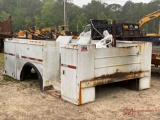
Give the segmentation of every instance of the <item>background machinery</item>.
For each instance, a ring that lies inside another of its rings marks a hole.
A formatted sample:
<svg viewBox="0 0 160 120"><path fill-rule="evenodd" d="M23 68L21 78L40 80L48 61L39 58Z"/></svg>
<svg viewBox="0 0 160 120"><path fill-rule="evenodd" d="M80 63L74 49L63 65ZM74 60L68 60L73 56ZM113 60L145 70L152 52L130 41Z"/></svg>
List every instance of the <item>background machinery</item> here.
<svg viewBox="0 0 160 120"><path fill-rule="evenodd" d="M35 27L37 26L30 26L29 25L28 30L21 30L17 33L16 34L16 35L18 38L22 38L26 39L24 38L31 39L36 39L34 40L39 39L46 39L47 37L43 35L42 35L40 30Z"/></svg>
<svg viewBox="0 0 160 120"><path fill-rule="evenodd" d="M4 21L0 21L0 52L3 52L4 42L3 43L4 38L9 38L13 37L12 26L11 27L12 20L11 16L7 19L9 20Z"/></svg>
<svg viewBox="0 0 160 120"><path fill-rule="evenodd" d="M127 41L139 40L140 36L140 33L139 24L131 23L122 23L108 24L107 20L106 22L105 20L105 29L110 33L108 34L112 34L112 36L115 32L115 38L118 40L129 40ZM93 27L93 25L88 24L85 28L83 32L79 35L81 36L93 36L93 34L94 32L90 32L94 30ZM94 22L94 26L99 24L103 24L101 22L103 21L97 20L92 21ZM96 29L100 30L99 28ZM96 25L95 22L95 21L96 21ZM115 30L114 28L115 26ZM92 35L90 34L92 33Z"/></svg>
<svg viewBox="0 0 160 120"><path fill-rule="evenodd" d="M77 32L74 32L69 30L69 26L67 25L59 25L58 28L58 34L63 36L67 35L65 36L70 36L70 35L74 38L72 39L77 39L78 37L79 36Z"/></svg>
<svg viewBox="0 0 160 120"><path fill-rule="evenodd" d="M52 39L56 40L59 35L64 36L73 36L73 39L76 39L78 37L78 33L77 32L73 32L69 31L69 26L67 25L62 25L58 26L58 29L55 27L54 26L42 28L41 30L37 29L35 26L31 27L28 27L28 30L21 30L16 34L18 38L25 38L37 40L40 39Z"/></svg>
<svg viewBox="0 0 160 120"><path fill-rule="evenodd" d="M157 11L156 11L145 16L139 21L140 31L142 33L143 28L145 24L155 19L160 17L160 10L159 10ZM158 27L159 25L159 29L158 33L153 33L149 34L151 33L146 34L146 36L160 36L160 21L159 23Z"/></svg>

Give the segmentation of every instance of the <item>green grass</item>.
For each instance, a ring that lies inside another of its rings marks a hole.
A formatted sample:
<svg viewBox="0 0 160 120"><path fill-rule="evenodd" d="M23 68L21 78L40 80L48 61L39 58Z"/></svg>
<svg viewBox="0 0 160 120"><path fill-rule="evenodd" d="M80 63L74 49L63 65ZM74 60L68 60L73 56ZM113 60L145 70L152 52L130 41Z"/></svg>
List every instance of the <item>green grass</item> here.
<svg viewBox="0 0 160 120"><path fill-rule="evenodd" d="M18 83L21 81L17 80L16 80L8 76L3 76L3 81L7 82Z"/></svg>
<svg viewBox="0 0 160 120"><path fill-rule="evenodd" d="M4 68L4 54L2 53L0 53L0 70L3 70Z"/></svg>

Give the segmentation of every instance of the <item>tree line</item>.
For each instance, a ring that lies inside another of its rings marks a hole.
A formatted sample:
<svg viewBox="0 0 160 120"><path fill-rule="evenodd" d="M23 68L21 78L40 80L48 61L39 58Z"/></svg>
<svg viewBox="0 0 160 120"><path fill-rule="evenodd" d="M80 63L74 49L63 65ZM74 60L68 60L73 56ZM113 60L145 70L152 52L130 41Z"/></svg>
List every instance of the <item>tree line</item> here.
<svg viewBox="0 0 160 120"><path fill-rule="evenodd" d="M118 4L109 4L101 2L101 0L92 0L90 4L89 2L88 4L81 7L77 6L70 2L66 2L66 20L70 28L70 30L80 32L83 30L83 26L87 24L89 19L100 19L98 20L106 19L110 22L111 22L116 19L116 22L121 22L138 23L141 18L146 15L153 12L158 10L160 7L160 1L158 0L152 0L151 2L147 3L135 3L129 0L122 6ZM13 31L16 32L20 30L23 30L28 28L28 26L35 26L40 29L44 27L63 25L63 18L64 12L63 14L64 9L63 8L64 4L63 0L0 0L0 20L4 20L8 18L11 14L13 20L12 25ZM150 22L148 23L150 24L145 25L145 29L149 32L156 32L158 29L159 19L157 19Z"/></svg>

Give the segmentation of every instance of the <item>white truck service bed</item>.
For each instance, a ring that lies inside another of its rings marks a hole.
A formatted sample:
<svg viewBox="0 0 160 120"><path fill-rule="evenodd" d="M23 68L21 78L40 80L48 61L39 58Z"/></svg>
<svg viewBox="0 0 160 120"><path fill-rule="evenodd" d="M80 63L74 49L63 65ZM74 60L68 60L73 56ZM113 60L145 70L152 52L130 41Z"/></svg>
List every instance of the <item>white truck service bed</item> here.
<svg viewBox="0 0 160 120"><path fill-rule="evenodd" d="M150 88L151 72L151 60L152 44L148 42L139 42L117 41L117 47L97 48L95 44L67 44L71 41L71 37L61 37L56 41L52 41L30 40L13 38L11 39L5 39L4 44L5 73L6 75L18 80L22 80L26 79L32 75L31 69L34 69L40 82L40 87L41 91L53 88L54 89L60 91L62 99L63 99L77 105L80 105L86 103L91 102L95 100L95 86L99 85L122 81L131 81L135 79L131 84L139 90ZM62 45L59 41L63 41L66 43ZM62 47L60 50L60 46Z"/></svg>

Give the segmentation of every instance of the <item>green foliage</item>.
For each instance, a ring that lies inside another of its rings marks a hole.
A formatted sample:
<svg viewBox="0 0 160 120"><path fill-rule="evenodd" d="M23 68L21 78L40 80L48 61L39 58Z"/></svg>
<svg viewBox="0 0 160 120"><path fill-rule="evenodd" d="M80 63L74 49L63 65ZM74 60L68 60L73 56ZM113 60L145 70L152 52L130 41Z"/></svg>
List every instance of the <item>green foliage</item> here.
<svg viewBox="0 0 160 120"><path fill-rule="evenodd" d="M104 12L101 12L98 16L99 21L100 20L104 20L108 18L107 17Z"/></svg>
<svg viewBox="0 0 160 120"><path fill-rule="evenodd" d="M142 17L159 9L160 1L158 0L153 0L149 3L148 4L144 3L134 3L130 0L125 3L124 6L122 6L118 4L111 4L109 5L105 3L102 3L101 0L92 0L91 3L87 3L89 4L83 6L82 8L71 3L66 2L66 13L67 23L70 27L70 30L80 32L83 30L83 26L86 25L88 20L91 19L97 19L101 20L106 19L112 21L112 20L116 20L116 22L125 22L138 23L139 21ZM56 26L60 25L64 23L63 17L64 13L63 14L64 9L63 6L64 2L63 0L0 0L0 20L6 20L11 15L13 20L12 25L13 31L16 32L20 30L23 30L28 28L28 26L36 26L40 29L44 27L53 26L58 27ZM153 32L157 31L159 19L155 19L157 20L152 21L145 25L145 29L149 32Z"/></svg>
<svg viewBox="0 0 160 120"><path fill-rule="evenodd" d="M1 12L0 21L3 21L9 18L10 14L4 11Z"/></svg>
<svg viewBox="0 0 160 120"><path fill-rule="evenodd" d="M76 17L70 25L70 27L73 31L82 32L83 30L83 26L87 24L87 18L83 12L82 15L81 13L78 17L77 15ZM74 26L75 26L75 27L74 28Z"/></svg>

